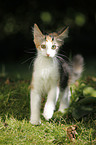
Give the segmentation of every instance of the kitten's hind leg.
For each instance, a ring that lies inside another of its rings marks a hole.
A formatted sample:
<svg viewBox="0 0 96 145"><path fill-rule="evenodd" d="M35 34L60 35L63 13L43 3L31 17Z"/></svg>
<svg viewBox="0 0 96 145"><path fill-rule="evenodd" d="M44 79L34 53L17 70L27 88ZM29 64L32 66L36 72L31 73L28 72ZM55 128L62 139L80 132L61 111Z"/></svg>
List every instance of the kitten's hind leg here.
<svg viewBox="0 0 96 145"><path fill-rule="evenodd" d="M57 87L53 87L53 89L52 87L48 94L47 101L45 105L43 115L46 120L47 120L51 119L55 109L56 99L57 101L56 95L56 91Z"/></svg>
<svg viewBox="0 0 96 145"><path fill-rule="evenodd" d="M30 95L30 104L31 110L30 123L34 125L39 125L41 123L40 118L40 110L41 100L39 94L37 94L35 90L31 90Z"/></svg>
<svg viewBox="0 0 96 145"><path fill-rule="evenodd" d="M68 86L62 91L60 91L60 104L58 112L59 111L63 113L65 112L65 109L69 107L70 99L71 93L70 92L70 88Z"/></svg>

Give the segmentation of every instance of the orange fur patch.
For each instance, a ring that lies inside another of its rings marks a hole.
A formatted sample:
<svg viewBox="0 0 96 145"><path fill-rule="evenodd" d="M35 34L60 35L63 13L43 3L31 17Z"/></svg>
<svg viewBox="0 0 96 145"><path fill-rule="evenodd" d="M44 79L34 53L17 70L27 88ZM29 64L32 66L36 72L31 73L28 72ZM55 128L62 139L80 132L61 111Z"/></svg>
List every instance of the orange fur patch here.
<svg viewBox="0 0 96 145"><path fill-rule="evenodd" d="M51 33L48 35L55 37L59 35L55 32Z"/></svg>
<svg viewBox="0 0 96 145"><path fill-rule="evenodd" d="M36 44L36 48L39 50L41 50L40 45L41 44Z"/></svg>
<svg viewBox="0 0 96 145"><path fill-rule="evenodd" d="M49 36L47 36L46 39L47 42L50 41L52 42L52 38Z"/></svg>

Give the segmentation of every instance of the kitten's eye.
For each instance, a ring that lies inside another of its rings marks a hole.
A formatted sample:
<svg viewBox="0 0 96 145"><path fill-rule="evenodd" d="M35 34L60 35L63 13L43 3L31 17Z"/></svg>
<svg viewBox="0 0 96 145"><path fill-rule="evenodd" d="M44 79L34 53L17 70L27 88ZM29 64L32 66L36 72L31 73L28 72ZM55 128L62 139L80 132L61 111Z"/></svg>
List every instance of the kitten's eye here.
<svg viewBox="0 0 96 145"><path fill-rule="evenodd" d="M52 49L55 50L56 49L56 45L52 45Z"/></svg>
<svg viewBox="0 0 96 145"><path fill-rule="evenodd" d="M46 48L46 45L41 45L41 48L44 49Z"/></svg>

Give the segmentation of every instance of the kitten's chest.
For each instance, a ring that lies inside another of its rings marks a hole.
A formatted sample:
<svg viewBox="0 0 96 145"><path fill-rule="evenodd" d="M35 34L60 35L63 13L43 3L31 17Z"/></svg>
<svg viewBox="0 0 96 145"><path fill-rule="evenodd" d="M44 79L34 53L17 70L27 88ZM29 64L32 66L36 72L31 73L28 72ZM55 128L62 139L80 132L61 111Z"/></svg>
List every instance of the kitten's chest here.
<svg viewBox="0 0 96 145"><path fill-rule="evenodd" d="M40 75L42 78L47 80L50 79L54 79L54 76L57 75L58 75L58 67L56 65L50 64L48 66L48 64L44 66L42 65L43 66L39 69L41 70L38 70Z"/></svg>
<svg viewBox="0 0 96 145"><path fill-rule="evenodd" d="M58 63L55 61L48 59L43 59L40 61L39 59L35 65L35 72L38 77L48 81L48 80L52 79L50 80L54 79L52 80L57 79L58 79L59 73L58 67Z"/></svg>
<svg viewBox="0 0 96 145"><path fill-rule="evenodd" d="M49 59L40 59L36 58L38 59L35 61L34 67L33 78L33 82L32 82L35 89L39 91L38 92L42 93L43 94L47 94L51 87L52 86L56 85L54 86L56 86L59 80L59 74L58 63Z"/></svg>

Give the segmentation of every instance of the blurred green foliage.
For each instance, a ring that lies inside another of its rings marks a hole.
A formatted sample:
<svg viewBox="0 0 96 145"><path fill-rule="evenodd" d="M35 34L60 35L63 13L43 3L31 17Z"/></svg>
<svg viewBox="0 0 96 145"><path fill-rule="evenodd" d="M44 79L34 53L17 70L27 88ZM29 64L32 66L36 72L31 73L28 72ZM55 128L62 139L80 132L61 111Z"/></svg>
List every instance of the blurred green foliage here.
<svg viewBox="0 0 96 145"><path fill-rule="evenodd" d="M89 26L89 27L93 25L95 20L95 10L94 3L88 3L87 1L87 7L85 2L83 0L79 3L75 1L73 2L75 3L71 3L71 1L67 2L67 1L63 3L55 2L55 4L54 6L54 2L48 3L45 2L41 3L41 2L37 0L19 1L18 2L16 1L13 2L12 0L10 1L4 0L6 1L0 1L0 18L1 16L0 30L2 30L2 33L0 33L0 37L3 33L7 34L18 33L18 31L22 33L23 33L23 31L27 29L27 31L29 27L33 26L34 23L38 23L41 27L46 27L48 30L50 25L52 30L54 25L55 29L59 27L63 27L65 25L69 25L74 27ZM90 24L87 22L90 21ZM92 19L93 16L93 21ZM76 8L77 6L77 10ZM87 21L86 19L87 17Z"/></svg>
<svg viewBox="0 0 96 145"><path fill-rule="evenodd" d="M80 13L78 14L76 14L75 21L76 25L81 26L83 26L86 22L86 18L84 14Z"/></svg>
<svg viewBox="0 0 96 145"><path fill-rule="evenodd" d="M96 31L95 27L96 21L96 10L94 2L85 1L81 0L80 2L75 0L74 1L74 2L70 1L58 2L56 0L54 4L54 1L49 2L49 1L42 2L38 0L31 0L25 1L26 0L16 1L9 0L11 1L5 0L6 1L1 0L0 3L0 45L2 49L2 55L0 59L5 57L9 59L8 55L6 55L7 54L12 57L20 57L23 52L25 47L29 47L30 48L34 47L34 44L32 40L32 28L35 22L37 24L43 32L43 33L47 32L51 31L49 32L57 31L67 26L69 26L69 34L68 43L66 47L65 45L65 51L67 50L69 53L71 49L74 53L81 52L85 52L87 56L91 47L91 51L94 55L95 43L95 37ZM5 48L6 50L6 54L5 53Z"/></svg>
<svg viewBox="0 0 96 145"><path fill-rule="evenodd" d="M41 20L45 23L51 23L52 19L52 16L50 12L41 12L40 16Z"/></svg>

